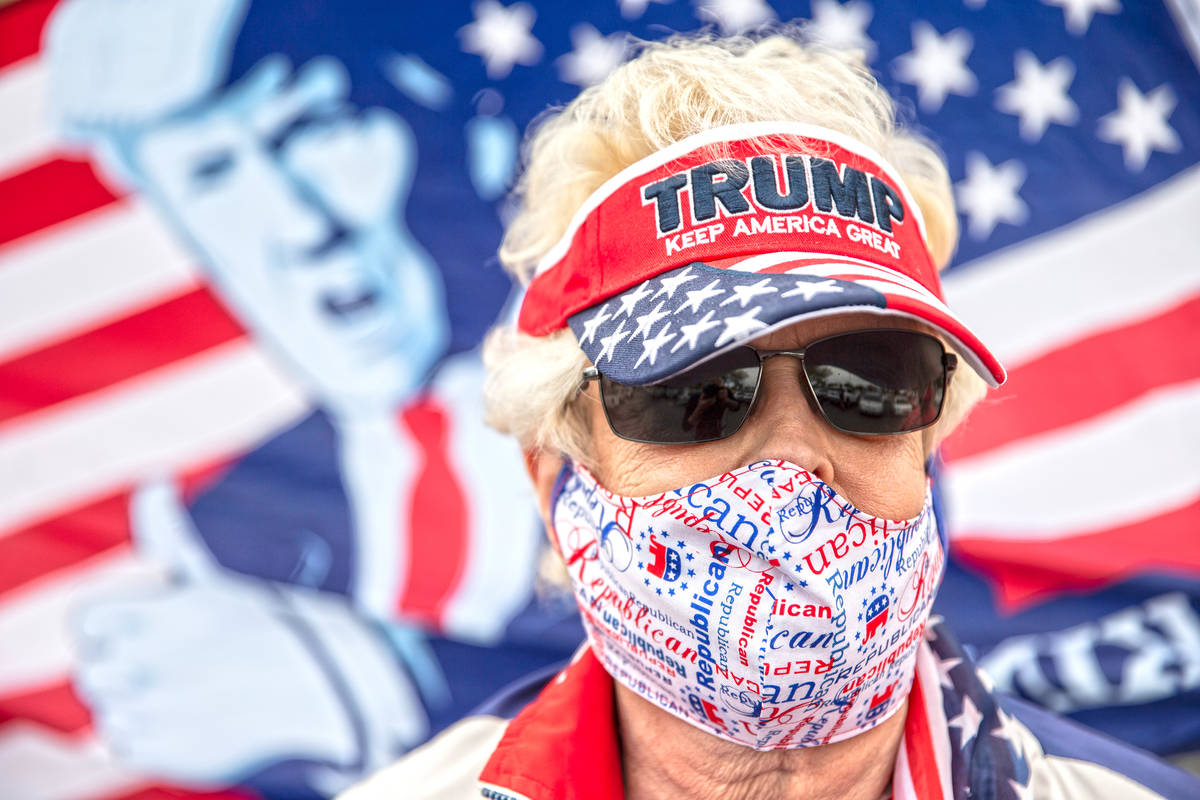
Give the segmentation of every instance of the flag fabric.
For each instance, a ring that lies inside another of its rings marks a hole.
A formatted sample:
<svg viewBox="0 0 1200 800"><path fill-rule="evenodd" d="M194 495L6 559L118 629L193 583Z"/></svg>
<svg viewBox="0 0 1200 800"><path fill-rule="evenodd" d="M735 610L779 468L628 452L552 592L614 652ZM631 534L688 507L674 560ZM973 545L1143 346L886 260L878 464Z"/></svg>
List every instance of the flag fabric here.
<svg viewBox="0 0 1200 800"><path fill-rule="evenodd" d="M481 425L479 339L506 310L511 287L494 259L522 130L541 112L600 79L630 53L630 40L707 27L723 32L809 17L808 36L865 51L883 84L948 157L964 234L944 282L949 304L999 357L1012 377L944 448L941 507L952 535L940 610L1003 687L1162 753L1200 746L1200 458L1197 334L1200 330L1200 283L1192 209L1200 206L1200 13L1192 0L890 3L762 0L626 0L581 4L488 0L416 7L353 2L18 0L0 9L0 796L54 800L327 796L433 733L512 677L570 652L579 634L568 605L532 590L543 539L515 448Z"/></svg>
<svg viewBox="0 0 1200 800"><path fill-rule="evenodd" d="M923 71L919 55L901 55L894 74L917 81L916 103L921 120L936 131L950 161L964 234L954 268L944 277L948 302L1009 369L1009 382L982 404L945 446L944 497L953 554L938 608L976 651L999 687L1162 754L1200 746L1200 549L1192 532L1200 518L1200 462L1190 452L1200 437L1195 421L1200 402L1198 237L1181 211L1200 193L1200 116L1195 3L1056 2L1048 4L991 4L960 19L911 24L916 51L964 54L963 67Z"/></svg>

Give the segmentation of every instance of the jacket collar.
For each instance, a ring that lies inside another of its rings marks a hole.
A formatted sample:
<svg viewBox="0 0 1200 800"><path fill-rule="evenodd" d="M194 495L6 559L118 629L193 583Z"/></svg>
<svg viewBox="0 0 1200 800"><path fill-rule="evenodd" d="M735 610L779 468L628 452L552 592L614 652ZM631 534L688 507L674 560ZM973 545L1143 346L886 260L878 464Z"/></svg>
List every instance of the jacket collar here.
<svg viewBox="0 0 1200 800"><path fill-rule="evenodd" d="M547 684L539 696L513 719L480 776L486 796L508 800L622 800L624 793L616 720L613 680L586 645L576 655L572 662Z"/></svg>
<svg viewBox="0 0 1200 800"><path fill-rule="evenodd" d="M1002 795L1020 796L1029 783L1030 769L1021 725L1002 711L972 663L945 626L934 620L921 644L902 740L893 775L892 789L895 800L960 800L968 796L969 787L991 786ZM613 680L586 644L567 667L550 680L537 698L513 718L481 774L483 796L500 800L623 800L624 792L616 718Z"/></svg>

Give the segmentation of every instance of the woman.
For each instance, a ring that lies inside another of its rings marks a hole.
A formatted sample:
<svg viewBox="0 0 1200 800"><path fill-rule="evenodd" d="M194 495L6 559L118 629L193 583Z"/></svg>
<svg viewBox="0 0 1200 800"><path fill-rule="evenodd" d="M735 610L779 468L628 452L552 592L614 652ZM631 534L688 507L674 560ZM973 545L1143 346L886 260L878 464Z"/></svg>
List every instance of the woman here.
<svg viewBox="0 0 1200 800"><path fill-rule="evenodd" d="M892 104L856 56L811 50L778 35L761 41L680 39L653 45L536 130L501 257L528 286L516 329L495 331L488 345L490 421L520 441L554 547L567 567L589 640L565 669L516 688L484 713L464 721L360 789L354 800L377 796L532 798L784 797L863 798L1194 796L1196 783L1145 756L992 694L945 629L928 618L944 557L925 468L936 445L1005 371L980 341L943 305L936 269L954 250L956 225L946 166L925 142L896 126Z"/></svg>

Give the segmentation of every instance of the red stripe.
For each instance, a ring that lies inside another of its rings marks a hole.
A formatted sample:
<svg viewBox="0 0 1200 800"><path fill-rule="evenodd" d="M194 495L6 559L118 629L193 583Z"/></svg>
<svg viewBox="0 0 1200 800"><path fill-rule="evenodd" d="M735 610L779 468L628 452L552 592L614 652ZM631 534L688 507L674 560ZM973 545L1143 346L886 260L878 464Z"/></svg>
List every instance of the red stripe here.
<svg viewBox="0 0 1200 800"><path fill-rule="evenodd" d="M190 504L192 500L220 481L228 471L234 467L237 459L231 456L212 463L192 467L179 478L180 490L185 503Z"/></svg>
<svg viewBox="0 0 1200 800"><path fill-rule="evenodd" d="M75 567L100 556L113 557L131 545L132 535L129 523L130 490L124 490L74 508L58 511L54 516L37 521L21 529L0 537L0 595L63 569ZM228 458L212 463L196 465L181 471L178 479L185 498L189 498L216 482L235 461L231 453Z"/></svg>
<svg viewBox="0 0 1200 800"><path fill-rule="evenodd" d="M910 771L916 796L922 800L937 800L942 797L942 786L933 743L933 735L927 714L926 703L921 681L917 676L913 682L905 724L904 742Z"/></svg>
<svg viewBox="0 0 1200 800"><path fill-rule="evenodd" d="M0 181L0 208L5 210L0 216L0 245L117 201L121 196L105 185L91 162L61 158L55 158Z"/></svg>
<svg viewBox="0 0 1200 800"><path fill-rule="evenodd" d="M1047 354L1012 370L1008 383L978 406L962 427L947 440L943 452L947 462L973 456L1020 439L1079 422L1129 402L1155 388L1200 377L1200 361L1192 347L1200 336L1200 294L1154 317L1112 329Z"/></svg>
<svg viewBox="0 0 1200 800"><path fill-rule="evenodd" d="M441 627L441 619L447 602L457 588L465 567L468 545L468 518L465 495L448 458L450 416L436 401L426 397L404 409L400 419L422 451L422 461L418 468L418 478L413 488L407 525L402 521L398 535L407 535L409 560L403 567L407 575L403 594L398 601L398 611L407 618L413 618L436 629Z"/></svg>
<svg viewBox="0 0 1200 800"><path fill-rule="evenodd" d="M244 331L207 287L200 287L83 334L29 353L0 365L0 386L5 387L0 397L0 423L104 388L244 336Z"/></svg>
<svg viewBox="0 0 1200 800"><path fill-rule="evenodd" d="M973 538L968 535L952 539L952 550L959 562L987 576L995 594L997 605L1006 613L1013 613L1066 592L1088 592L1133 575L1151 572L1200 577L1200 538L1195 534L1200 528L1200 500L1185 507L1125 526L1047 541Z"/></svg>
<svg viewBox="0 0 1200 800"><path fill-rule="evenodd" d="M940 327L951 336L955 337L979 359L996 383L1005 383L1006 372L990 351L985 348L975 335L958 320L933 303L941 301L939 295L925 288L920 289L930 294L931 302L912 297L907 293L919 291L899 276L890 274L881 267L879 274L870 276L870 280L897 286L899 291L893 292L886 289L877 289L884 295L887 309L913 315ZM760 271L781 273L801 266L825 264L832 262L863 266L850 260L824 259L801 259L773 266ZM840 273L831 270L824 273L827 278L857 283L865 279L862 274L850 273Z"/></svg>
<svg viewBox="0 0 1200 800"><path fill-rule="evenodd" d="M106 796L103 800L256 800L261 796L246 788L235 788L210 791L197 791L163 785L143 786L135 791Z"/></svg>
<svg viewBox="0 0 1200 800"><path fill-rule="evenodd" d="M123 491L40 521L0 538L0 595L53 572L73 566L131 544L128 517L129 491Z"/></svg>
<svg viewBox="0 0 1200 800"><path fill-rule="evenodd" d="M951 336L957 338L959 342L979 359L985 369L997 384L1003 384L1007 378L1006 371L995 357L970 330L954 317L937 307L906 295L885 293L888 309L912 315L939 327Z"/></svg>
<svg viewBox="0 0 1200 800"><path fill-rule="evenodd" d="M13 721L32 722L69 735L91 727L91 711L76 694L70 681L65 680L33 691L0 697L0 725Z"/></svg>
<svg viewBox="0 0 1200 800"><path fill-rule="evenodd" d="M796 269L811 266L836 264L840 265L865 266L860 262L835 256L819 257L789 260L759 270L754 274L781 274ZM736 259L729 259L723 260L732 262L746 260L740 257Z"/></svg>
<svg viewBox="0 0 1200 800"><path fill-rule="evenodd" d="M42 36L46 23L58 0L22 0L0 11L0 68L37 54L40 50Z"/></svg>

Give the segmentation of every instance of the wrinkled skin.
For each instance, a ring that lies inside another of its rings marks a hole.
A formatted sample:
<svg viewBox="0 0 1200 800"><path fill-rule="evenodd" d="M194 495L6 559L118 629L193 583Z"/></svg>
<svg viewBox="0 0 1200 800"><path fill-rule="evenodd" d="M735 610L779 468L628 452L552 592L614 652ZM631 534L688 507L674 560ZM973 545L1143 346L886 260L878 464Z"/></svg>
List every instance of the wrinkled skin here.
<svg viewBox="0 0 1200 800"><path fill-rule="evenodd" d="M845 434L829 426L810 403L799 361L787 357L766 361L757 407L738 433L728 439L697 445L650 445L619 439L608 427L594 382L576 402L585 403L590 424L591 469L601 484L612 491L630 497L672 490L761 459L781 458L806 468L867 513L894 519L909 519L921 512L926 490L925 463L933 442L931 429L899 435L870 437ZM693 800L796 796L822 800L874 800L889 783L906 716L903 709L879 726L853 738L826 746L762 752L725 742L691 726L616 683L616 702L626 794L630 800L685 794ZM800 322L749 342L766 350L800 349L810 341L839 332L882 327L925 329L917 322L865 313L853 313ZM551 489L564 461L560 455L529 450L525 460L549 530Z"/></svg>

